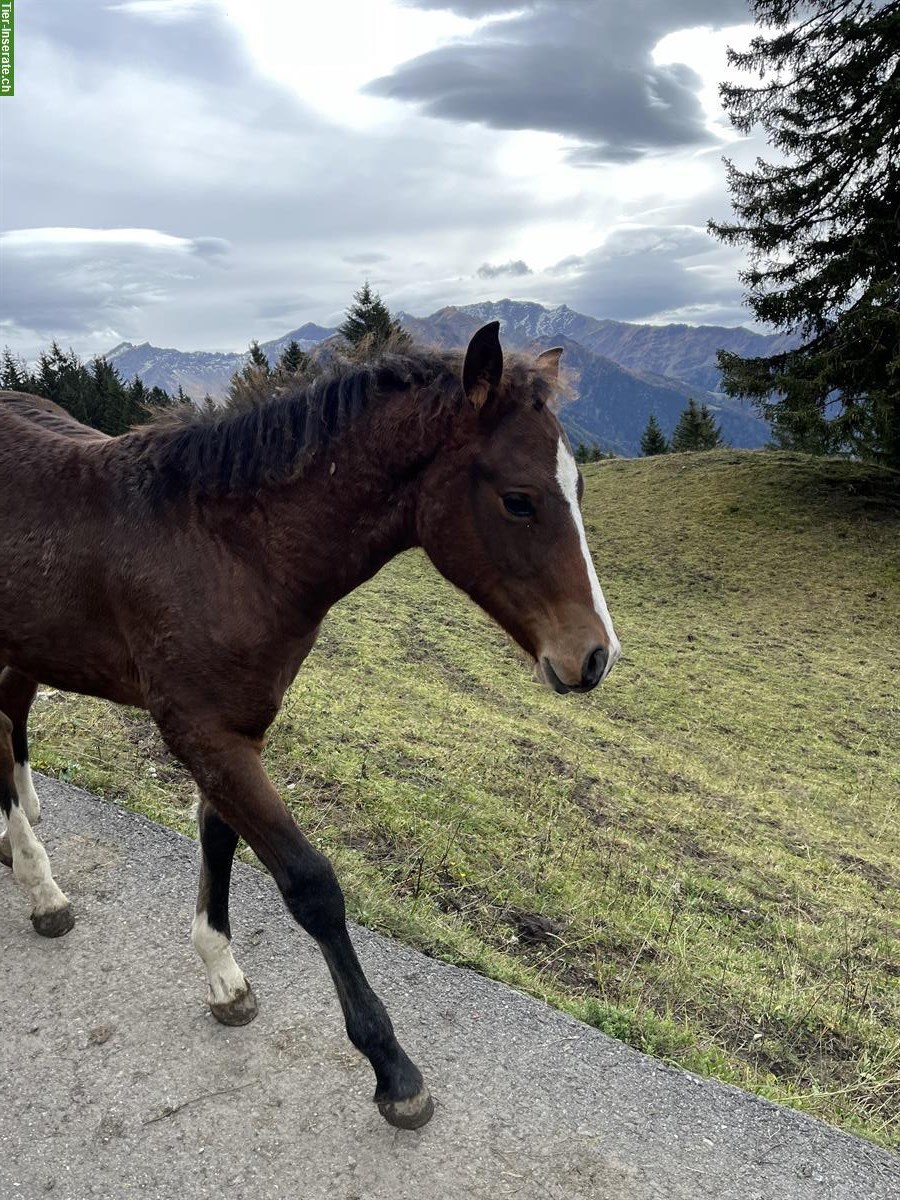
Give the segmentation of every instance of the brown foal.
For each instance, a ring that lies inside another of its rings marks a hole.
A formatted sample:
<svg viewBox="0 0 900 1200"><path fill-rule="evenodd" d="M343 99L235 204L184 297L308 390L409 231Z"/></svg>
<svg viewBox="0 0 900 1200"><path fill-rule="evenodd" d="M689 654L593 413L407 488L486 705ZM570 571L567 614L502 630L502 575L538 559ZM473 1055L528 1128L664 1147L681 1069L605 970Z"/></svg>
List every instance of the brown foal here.
<svg viewBox="0 0 900 1200"><path fill-rule="evenodd" d="M346 928L343 898L330 862L309 844L268 779L260 759L266 733L329 608L401 552L421 545L439 571L492 615L533 659L539 677L556 692L588 691L607 675L620 650L588 550L579 508L581 478L553 407L560 350L504 365L496 321L475 334L464 357L424 351L387 355L372 365L341 373L244 413L145 428L107 439L36 396L0 392L0 805L7 821L7 855L32 904L34 928L48 937L67 933L75 919L33 828L40 812L28 765L26 722L38 681L149 710L169 748L192 773L200 789L201 874L192 939L207 968L211 1012L225 1024L244 1024L256 1015L256 1001L231 952L228 904L232 859L242 836L273 875L290 912L321 948L337 990L350 1039L374 1067L378 1108L391 1124L412 1128L426 1123L434 1108L421 1074L397 1042L389 1017L364 976Z"/></svg>

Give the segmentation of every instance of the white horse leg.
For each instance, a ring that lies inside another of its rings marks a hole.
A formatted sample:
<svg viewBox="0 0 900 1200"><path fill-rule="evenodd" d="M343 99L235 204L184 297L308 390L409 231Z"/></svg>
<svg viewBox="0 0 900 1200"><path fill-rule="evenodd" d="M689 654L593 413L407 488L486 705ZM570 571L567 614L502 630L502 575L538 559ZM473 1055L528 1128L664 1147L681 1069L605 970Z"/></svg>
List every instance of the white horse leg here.
<svg viewBox="0 0 900 1200"><path fill-rule="evenodd" d="M37 825L41 818L41 807L38 795L34 787L30 765L27 760L23 762L16 762L14 768L14 781L20 805L31 826Z"/></svg>
<svg viewBox="0 0 900 1200"><path fill-rule="evenodd" d="M43 936L54 937L64 934L73 927L75 920L70 903L53 878L47 853L34 831L16 796L6 812L14 878L28 894L33 906L31 921L36 931Z"/></svg>
<svg viewBox="0 0 900 1200"><path fill-rule="evenodd" d="M41 807L39 798L34 786L29 762L14 764L14 783L20 806L31 827L37 825L41 818ZM7 827L0 836L0 862L9 868L13 866L12 850L9 831Z"/></svg>
<svg viewBox="0 0 900 1200"><path fill-rule="evenodd" d="M56 937L68 932L74 924L74 915L68 900L53 879L48 857L29 820L19 798L17 784L20 778L26 784L30 784L30 771L27 776L14 763L12 735L13 724L4 713L0 713L0 810L6 816L8 841L14 877L28 894L33 907L31 918L35 930L43 936Z"/></svg>

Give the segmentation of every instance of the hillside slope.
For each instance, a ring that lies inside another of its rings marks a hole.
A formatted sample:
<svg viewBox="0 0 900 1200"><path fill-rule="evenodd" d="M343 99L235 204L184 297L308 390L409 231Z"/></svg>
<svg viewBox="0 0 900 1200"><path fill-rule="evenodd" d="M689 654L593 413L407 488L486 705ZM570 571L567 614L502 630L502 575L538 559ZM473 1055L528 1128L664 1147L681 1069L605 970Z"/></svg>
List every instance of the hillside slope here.
<svg viewBox="0 0 900 1200"><path fill-rule="evenodd" d="M544 997L649 1052L745 1086L900 1148L900 773L898 663L900 659L900 505L897 475L847 462L784 454L718 452L596 464L586 469L585 522L625 655L606 684L588 697L557 697L539 688L498 629L440 579L419 553L404 556L334 610L273 731L266 758L274 780L317 845L332 853L356 918ZM189 831L193 787L163 750L144 716L79 698L44 697L34 712L35 763Z"/></svg>
<svg viewBox="0 0 900 1200"><path fill-rule="evenodd" d="M680 379L695 389L718 391L722 383L717 361L717 350L725 349L746 357L765 356L781 352L794 344L794 339L780 335L765 335L743 327L693 326L675 324L652 326L605 320L597 323L598 327L579 340L594 353L608 357L626 367L653 371L659 374Z"/></svg>
<svg viewBox="0 0 900 1200"><path fill-rule="evenodd" d="M610 359L593 353L563 335L555 334L536 339L527 348L535 353L553 346L563 346L562 366L573 393L573 401L562 406L561 419L573 442L597 443L603 450L630 457L640 455L640 439L651 414L655 414L665 435L670 438L691 396L708 403L727 444L748 448L763 446L770 435L769 427L750 406L733 399L708 395L673 379L621 367Z"/></svg>

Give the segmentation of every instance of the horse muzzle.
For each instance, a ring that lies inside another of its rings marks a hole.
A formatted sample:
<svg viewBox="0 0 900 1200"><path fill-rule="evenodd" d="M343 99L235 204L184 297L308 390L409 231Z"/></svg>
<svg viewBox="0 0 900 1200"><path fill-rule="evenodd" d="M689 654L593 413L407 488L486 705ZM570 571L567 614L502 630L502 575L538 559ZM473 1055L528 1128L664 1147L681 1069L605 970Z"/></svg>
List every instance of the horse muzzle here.
<svg viewBox="0 0 900 1200"><path fill-rule="evenodd" d="M606 647L598 645L587 652L580 666L580 675L575 683L567 680L573 679L575 672L567 671L560 663L554 664L549 655L542 655L538 661L537 670L543 682L558 694L591 692L608 674L621 652L617 641Z"/></svg>

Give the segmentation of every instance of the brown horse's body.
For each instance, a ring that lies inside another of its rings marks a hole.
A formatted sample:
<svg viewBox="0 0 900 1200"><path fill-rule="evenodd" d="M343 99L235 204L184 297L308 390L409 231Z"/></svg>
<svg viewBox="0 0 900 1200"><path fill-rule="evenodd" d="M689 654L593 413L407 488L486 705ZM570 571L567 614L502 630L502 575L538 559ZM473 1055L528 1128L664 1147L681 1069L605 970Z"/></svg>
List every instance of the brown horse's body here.
<svg viewBox="0 0 900 1200"><path fill-rule="evenodd" d="M255 1000L229 951L228 884L237 835L243 835L272 872L292 913L319 942L337 987L351 1039L373 1062L383 1114L397 1125L421 1125L432 1109L420 1074L398 1045L383 1007L366 983L345 930L342 899L329 864L305 840L263 772L259 756L265 734L329 607L403 550L422 544L442 572L486 608L536 660L545 679L558 690L586 690L608 671L619 650L580 532L570 451L548 406L558 355L504 376L495 325L473 338L459 388L457 367L435 356L410 368L362 372L303 397L209 426L153 427L112 439L80 425L47 401L17 393L0 393L0 678L0 801L7 816L14 870L32 895L38 932L57 934L72 927L71 909L50 875L45 853L30 827L39 812L27 767L26 719L37 681L149 709L170 748L192 771L202 792L200 831L203 856L194 942L208 969L211 1009L221 1021L240 1024L255 1015Z"/></svg>

